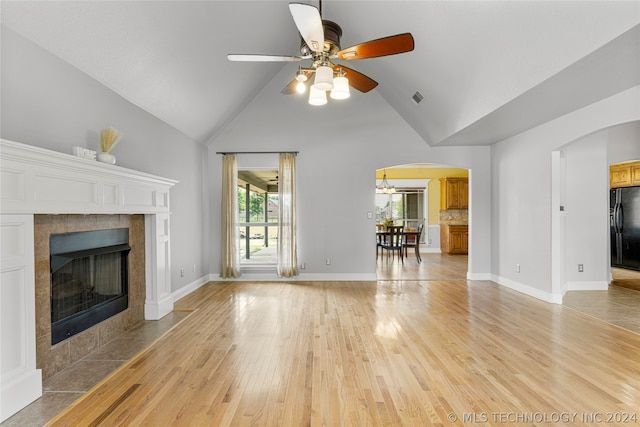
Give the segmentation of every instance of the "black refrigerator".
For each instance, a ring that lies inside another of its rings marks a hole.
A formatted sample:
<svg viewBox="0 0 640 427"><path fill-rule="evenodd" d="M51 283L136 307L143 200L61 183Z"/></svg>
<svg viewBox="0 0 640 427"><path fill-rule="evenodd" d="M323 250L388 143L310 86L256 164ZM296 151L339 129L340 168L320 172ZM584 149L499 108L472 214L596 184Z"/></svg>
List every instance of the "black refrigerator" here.
<svg viewBox="0 0 640 427"><path fill-rule="evenodd" d="M640 270L640 187L624 187L610 190L610 218L611 240L611 266Z"/></svg>

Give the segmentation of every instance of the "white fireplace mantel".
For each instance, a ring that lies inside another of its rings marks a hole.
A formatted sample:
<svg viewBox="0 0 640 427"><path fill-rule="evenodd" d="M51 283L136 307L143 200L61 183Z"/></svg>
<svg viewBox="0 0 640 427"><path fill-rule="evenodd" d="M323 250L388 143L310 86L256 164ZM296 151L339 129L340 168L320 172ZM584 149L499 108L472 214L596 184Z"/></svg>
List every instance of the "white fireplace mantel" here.
<svg viewBox="0 0 640 427"><path fill-rule="evenodd" d="M169 220L170 216L169 191L177 181L15 142L0 139L0 337L0 423L43 394L41 371L36 368L35 293L33 238L33 214L145 214L146 283L145 319L156 320L172 311Z"/></svg>
<svg viewBox="0 0 640 427"><path fill-rule="evenodd" d="M124 213L128 214L169 213L169 190L177 181L73 156L5 140L0 140L1 178L1 205L0 209L2 213L81 214L109 214Z"/></svg>

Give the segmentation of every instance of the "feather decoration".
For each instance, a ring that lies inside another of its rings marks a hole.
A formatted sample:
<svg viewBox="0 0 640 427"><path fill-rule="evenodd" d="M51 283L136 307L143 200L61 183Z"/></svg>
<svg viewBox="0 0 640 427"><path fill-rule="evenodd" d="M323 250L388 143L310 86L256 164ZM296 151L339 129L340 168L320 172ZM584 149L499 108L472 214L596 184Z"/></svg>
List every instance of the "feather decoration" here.
<svg viewBox="0 0 640 427"><path fill-rule="evenodd" d="M100 139L100 144L102 152L109 153L117 144L121 140L122 136L119 131L112 127L101 130Z"/></svg>

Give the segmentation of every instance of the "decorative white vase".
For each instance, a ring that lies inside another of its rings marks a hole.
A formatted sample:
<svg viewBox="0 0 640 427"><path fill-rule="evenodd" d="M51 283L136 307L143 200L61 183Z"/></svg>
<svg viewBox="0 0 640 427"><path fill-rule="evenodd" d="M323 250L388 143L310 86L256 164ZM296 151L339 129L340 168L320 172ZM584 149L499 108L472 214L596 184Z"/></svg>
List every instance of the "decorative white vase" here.
<svg viewBox="0 0 640 427"><path fill-rule="evenodd" d="M104 163L111 164L113 164L112 165L116 163L116 159L115 156L107 152L102 152L97 155L97 160Z"/></svg>

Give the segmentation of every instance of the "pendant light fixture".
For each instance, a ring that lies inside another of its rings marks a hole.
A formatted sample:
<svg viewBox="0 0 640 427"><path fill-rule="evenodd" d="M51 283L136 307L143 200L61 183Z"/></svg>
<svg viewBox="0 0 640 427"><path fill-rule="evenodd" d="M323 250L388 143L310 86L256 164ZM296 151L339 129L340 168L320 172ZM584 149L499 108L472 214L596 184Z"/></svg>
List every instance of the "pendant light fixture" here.
<svg viewBox="0 0 640 427"><path fill-rule="evenodd" d="M333 69L326 65L321 65L316 68L316 74L314 84L313 86L318 90L325 91L332 90L334 85L333 80Z"/></svg>
<svg viewBox="0 0 640 427"><path fill-rule="evenodd" d="M345 75L344 71L341 69L339 69L338 74L333 80L333 88L331 91L330 96L332 99L341 100L346 99L350 97L349 82Z"/></svg>
<svg viewBox="0 0 640 427"><path fill-rule="evenodd" d="M384 170L383 177L383 178L380 184L376 186L376 193L388 194L392 194L396 192L395 188L394 186L389 184L386 177L386 170Z"/></svg>
<svg viewBox="0 0 640 427"><path fill-rule="evenodd" d="M350 97L350 92L349 81L345 75L346 74L342 68L337 69L335 78L334 71L330 66L323 65L315 68L315 79L313 84L309 86L310 90L308 103L315 106L325 105L327 102L327 92L329 92L330 97L335 100L343 100ZM296 92L303 93L306 89L307 76L303 70L299 69L296 74Z"/></svg>
<svg viewBox="0 0 640 427"><path fill-rule="evenodd" d="M324 91L316 89L315 85L311 85L310 87L309 96L309 104L316 106L318 106L325 105L327 102L326 91Z"/></svg>
<svg viewBox="0 0 640 427"><path fill-rule="evenodd" d="M305 82L307 81L307 77L303 72L300 66L299 69L296 74L295 80L297 81L296 88L296 92L300 94L304 93L306 91L306 87Z"/></svg>

